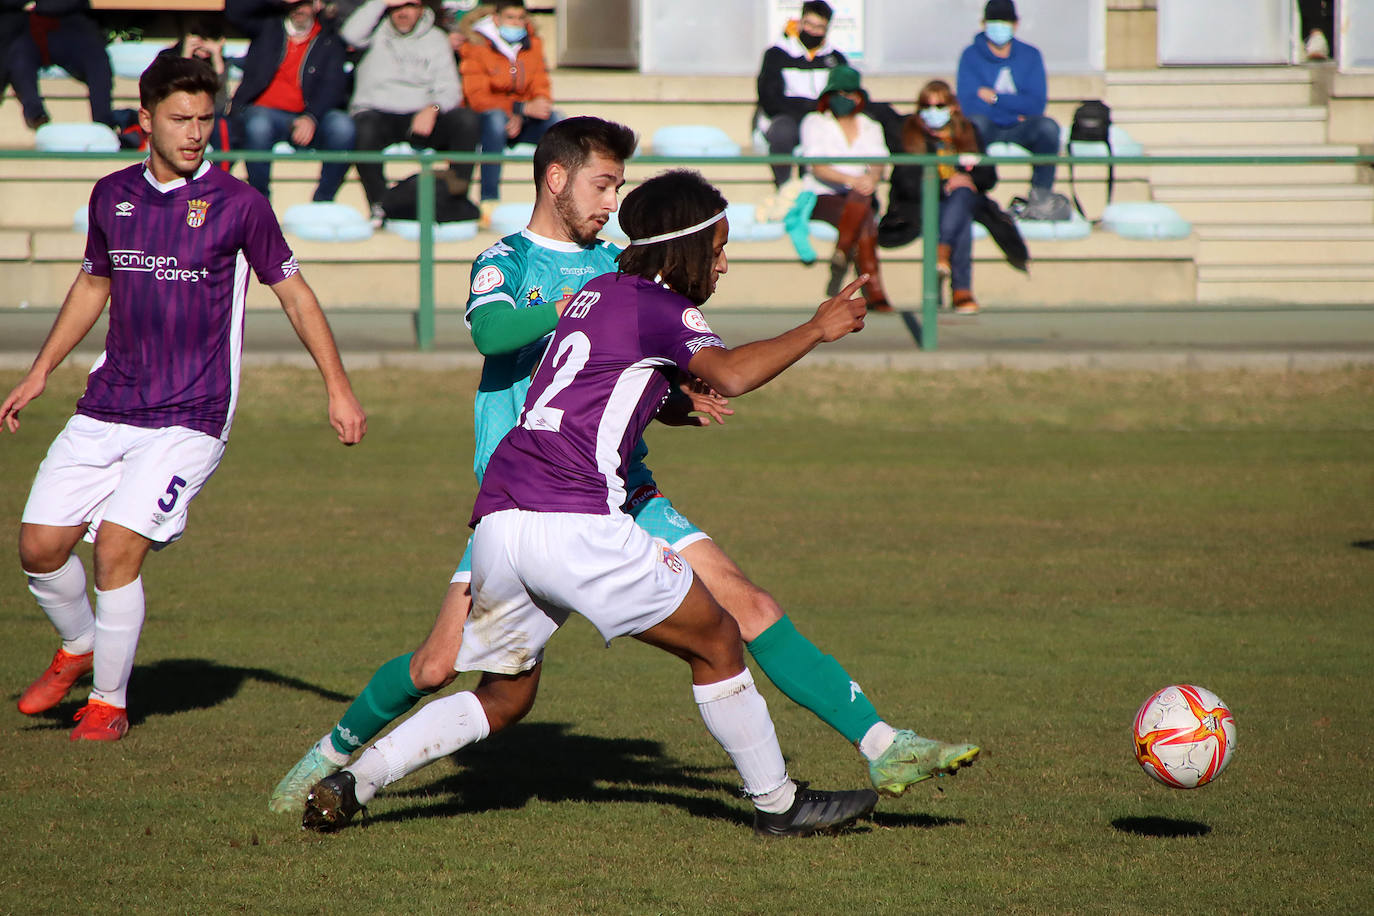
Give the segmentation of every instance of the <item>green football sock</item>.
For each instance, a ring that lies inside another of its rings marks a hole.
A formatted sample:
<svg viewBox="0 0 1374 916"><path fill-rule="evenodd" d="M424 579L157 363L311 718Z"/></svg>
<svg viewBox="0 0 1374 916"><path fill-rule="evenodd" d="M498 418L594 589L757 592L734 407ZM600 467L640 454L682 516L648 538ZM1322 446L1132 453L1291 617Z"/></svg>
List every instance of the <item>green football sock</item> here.
<svg viewBox="0 0 1374 916"><path fill-rule="evenodd" d="M851 742L857 743L871 727L882 719L857 684L832 656L824 654L798 630L785 615L746 646L763 671L781 692L799 705L811 711Z"/></svg>
<svg viewBox="0 0 1374 916"><path fill-rule="evenodd" d="M428 693L415 686L409 672L409 666L413 653L408 653L384 663L375 673L363 690L346 711L330 735L331 744L341 754L349 755L370 741L392 721L409 710L416 702Z"/></svg>

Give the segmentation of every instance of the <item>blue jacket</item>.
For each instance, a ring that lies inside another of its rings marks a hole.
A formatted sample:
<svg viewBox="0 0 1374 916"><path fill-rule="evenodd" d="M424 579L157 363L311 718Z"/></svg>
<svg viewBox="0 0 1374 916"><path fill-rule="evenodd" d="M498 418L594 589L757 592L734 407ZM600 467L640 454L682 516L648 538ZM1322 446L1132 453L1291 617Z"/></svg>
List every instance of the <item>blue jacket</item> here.
<svg viewBox="0 0 1374 916"><path fill-rule="evenodd" d="M286 48L285 6L271 0L227 0L225 10L228 20L252 40L241 63L243 76L233 98L231 112L238 116L268 88L284 57ZM312 41L304 57L300 79L306 114L319 124L330 109L344 109L348 100L347 75L344 69L346 49L333 24L320 18L321 31Z"/></svg>
<svg viewBox="0 0 1374 916"><path fill-rule="evenodd" d="M1012 126L1023 116L1027 118L1044 115L1047 101L1047 78L1041 52L1035 47L1013 37L1010 57L1000 58L993 54L984 33L979 33L971 45L963 51L958 66L956 96L965 115L987 117L995 126ZM999 95L996 104L990 105L978 97L978 88L991 87Z"/></svg>

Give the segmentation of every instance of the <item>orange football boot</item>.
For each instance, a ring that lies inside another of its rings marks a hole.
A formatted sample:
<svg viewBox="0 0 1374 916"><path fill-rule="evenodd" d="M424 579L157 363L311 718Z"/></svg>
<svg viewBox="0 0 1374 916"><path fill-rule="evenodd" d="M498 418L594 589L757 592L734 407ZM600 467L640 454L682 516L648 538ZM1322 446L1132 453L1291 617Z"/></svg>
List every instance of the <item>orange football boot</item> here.
<svg viewBox="0 0 1374 916"><path fill-rule="evenodd" d="M93 698L75 714L74 719L78 723L69 736L72 741L82 740L115 741L123 737L129 728L127 710Z"/></svg>
<svg viewBox="0 0 1374 916"><path fill-rule="evenodd" d="M45 711L60 703L78 679L93 670L93 651L77 656L59 648L47 670L24 691L18 702L18 708L21 713L31 715Z"/></svg>

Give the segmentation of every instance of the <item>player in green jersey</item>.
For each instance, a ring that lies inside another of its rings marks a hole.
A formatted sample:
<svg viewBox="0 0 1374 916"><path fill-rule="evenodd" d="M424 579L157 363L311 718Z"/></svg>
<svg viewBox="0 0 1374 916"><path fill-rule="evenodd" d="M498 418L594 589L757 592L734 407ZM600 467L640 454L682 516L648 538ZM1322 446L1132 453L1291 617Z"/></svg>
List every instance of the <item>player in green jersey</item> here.
<svg viewBox="0 0 1374 916"><path fill-rule="evenodd" d="M478 349L486 358L476 398L474 469L480 480L491 452L518 420L533 369L567 299L593 277L616 269L618 249L596 237L616 208L626 162L635 148L635 136L627 127L583 116L559 122L542 139L535 153L536 204L528 227L488 248L474 261L466 317ZM715 542L679 513L658 490L642 458L648 452L641 441L629 471L627 511L639 525L677 550L736 622L751 654L770 680L789 698L810 710L856 746L867 761L874 786L883 794L900 795L910 784L966 766L977 756L978 747L937 742L887 724L843 667L800 634L770 595L751 581ZM300 811L313 783L339 770L353 753L424 697L450 684L471 600L466 552L429 635L416 650L383 663L337 724L290 769L272 793L268 807L279 812ZM506 679L508 724L521 718L533 704L542 664L518 678ZM679 423L691 407L720 422L730 411L723 399L701 394L679 408Z"/></svg>

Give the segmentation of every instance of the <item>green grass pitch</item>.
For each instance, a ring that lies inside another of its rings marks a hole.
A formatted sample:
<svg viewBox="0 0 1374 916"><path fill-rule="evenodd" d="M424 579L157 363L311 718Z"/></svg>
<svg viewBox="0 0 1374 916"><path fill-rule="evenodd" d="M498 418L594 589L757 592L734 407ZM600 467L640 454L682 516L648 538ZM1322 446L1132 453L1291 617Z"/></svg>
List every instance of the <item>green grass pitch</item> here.
<svg viewBox="0 0 1374 916"><path fill-rule="evenodd" d="M843 663L893 724L986 749L976 767L881 802L872 821L842 836L771 842L754 838L729 762L700 725L683 663L629 640L604 649L590 626L576 619L551 644L539 703L524 725L406 779L374 802L369 825L319 837L266 810L267 793L288 766L327 729L378 664L413 647L426 632L462 546L474 488L470 467L472 372L355 371L354 383L371 416L367 441L351 450L334 443L317 375L292 369L250 369L225 463L194 505L186 538L145 565L148 617L131 688L132 731L117 745L69 744L66 735L85 686L49 715L21 717L12 701L50 658L56 639L27 594L12 547L32 473L80 393L81 371L60 371L15 436L0 435L0 614L4 708L0 712L0 913L258 913L1205 913L1370 912L1374 850L1374 372L1363 368L1311 373L883 373L801 367L743 400L726 428L650 431L651 465L673 500L779 599L802 631ZM1137 706L1159 686L1198 682L1228 701L1238 720L1239 752L1217 783L1188 793L1153 784L1130 757L1130 726ZM793 775L826 788L867 784L856 751L763 683Z"/></svg>

